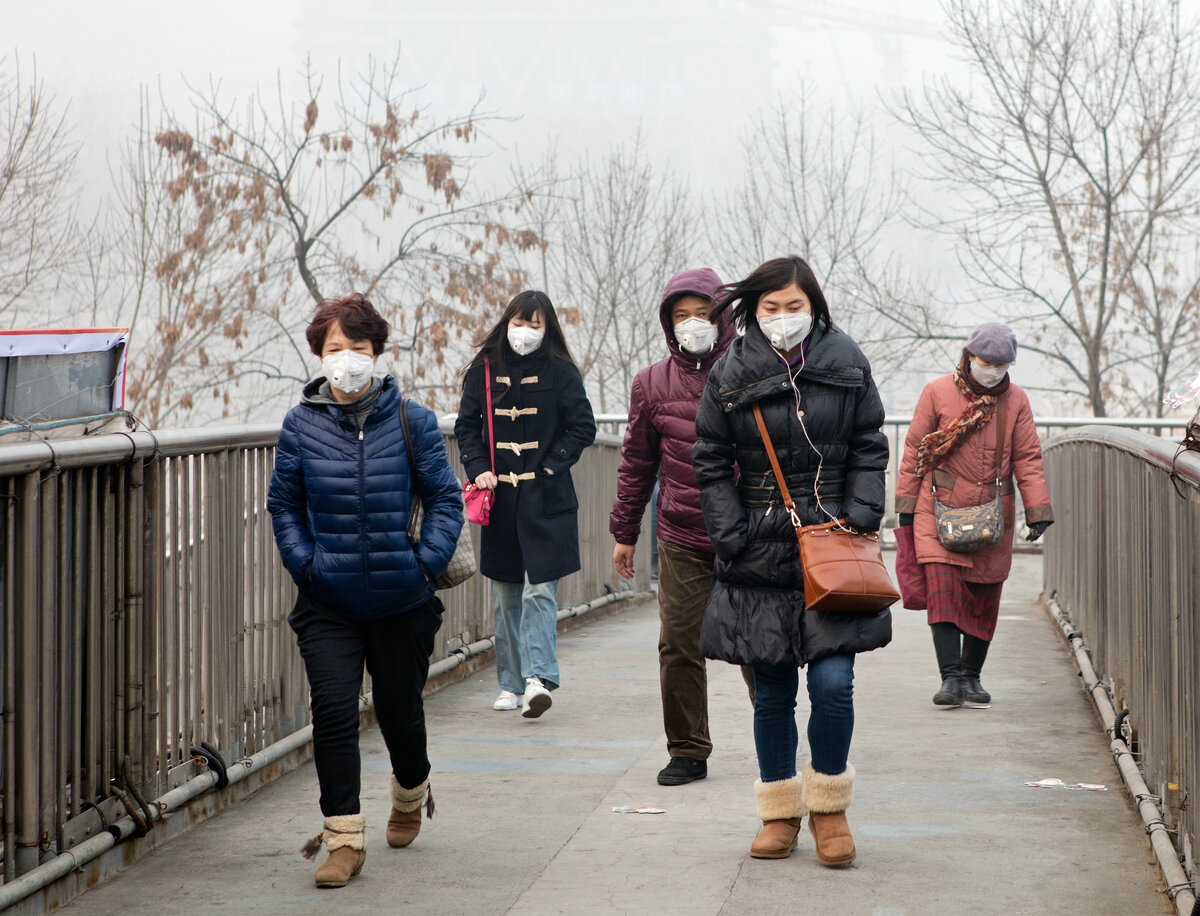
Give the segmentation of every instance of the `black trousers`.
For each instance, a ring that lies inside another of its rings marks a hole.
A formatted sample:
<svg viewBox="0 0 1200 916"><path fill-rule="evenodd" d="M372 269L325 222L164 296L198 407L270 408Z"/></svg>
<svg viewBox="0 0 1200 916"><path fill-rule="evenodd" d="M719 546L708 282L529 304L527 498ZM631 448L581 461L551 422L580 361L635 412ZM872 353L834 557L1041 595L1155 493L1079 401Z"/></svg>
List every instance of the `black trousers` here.
<svg viewBox="0 0 1200 916"><path fill-rule="evenodd" d="M430 772L422 694L426 682L436 634L442 623L443 604L435 596L423 606L368 622L348 619L312 598L301 595L288 619L297 636L310 687L315 764L321 792L320 805L324 817L360 813L359 698L364 669L371 675L375 715L389 753L393 774L404 788L418 787Z"/></svg>

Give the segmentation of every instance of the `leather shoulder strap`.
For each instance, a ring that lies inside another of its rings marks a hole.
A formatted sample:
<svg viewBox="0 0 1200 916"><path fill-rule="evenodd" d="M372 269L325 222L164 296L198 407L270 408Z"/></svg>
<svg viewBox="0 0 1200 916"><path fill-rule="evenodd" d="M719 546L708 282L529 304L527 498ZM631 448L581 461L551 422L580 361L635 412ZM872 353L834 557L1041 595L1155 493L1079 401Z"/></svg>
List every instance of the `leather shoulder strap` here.
<svg viewBox="0 0 1200 916"><path fill-rule="evenodd" d="M755 403L752 407L756 422L763 441L785 505L789 512L794 512L794 504L789 492L771 440L759 405Z"/></svg>

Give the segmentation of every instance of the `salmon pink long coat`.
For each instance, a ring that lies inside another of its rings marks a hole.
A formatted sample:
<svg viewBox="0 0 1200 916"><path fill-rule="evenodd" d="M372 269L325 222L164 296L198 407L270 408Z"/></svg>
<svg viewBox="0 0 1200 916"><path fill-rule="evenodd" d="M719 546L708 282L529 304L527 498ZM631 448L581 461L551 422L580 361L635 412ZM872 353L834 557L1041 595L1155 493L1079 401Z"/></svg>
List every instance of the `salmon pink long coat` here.
<svg viewBox="0 0 1200 916"><path fill-rule="evenodd" d="M917 562L946 564L961 567L965 582L990 583L1006 581L1011 567L1016 514L1012 483L1014 477L1024 505L1026 522L1054 521L1043 467L1041 447L1029 402L1025 392L1013 383L1002 397L1006 403L1004 450L1001 462L1005 533L998 545L973 553L954 553L942 546L936 532L932 489L928 474L923 480L915 475L916 453L925 434L948 427L969 405L950 374L931 381L922 391L907 435L898 480L895 503L897 514L914 513L914 537ZM993 498L996 473L997 422L999 406L991 421L966 439L939 467L939 499L943 505L954 508L983 504Z"/></svg>

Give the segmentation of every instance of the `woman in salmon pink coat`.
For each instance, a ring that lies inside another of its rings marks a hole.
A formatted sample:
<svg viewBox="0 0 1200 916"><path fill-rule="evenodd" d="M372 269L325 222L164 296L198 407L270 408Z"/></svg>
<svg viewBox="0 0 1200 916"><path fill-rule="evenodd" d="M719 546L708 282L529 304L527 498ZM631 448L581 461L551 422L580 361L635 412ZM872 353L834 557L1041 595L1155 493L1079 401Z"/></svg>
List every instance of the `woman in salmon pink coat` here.
<svg viewBox="0 0 1200 916"><path fill-rule="evenodd" d="M1036 541L1054 521L1037 432L1026 393L1009 379L1008 369L1016 359L1017 341L1014 332L1001 322L987 322L974 330L953 373L933 380L922 390L907 437L895 496L900 527L912 525L916 560L924 574L928 591L927 614L943 684L932 701L945 707L992 701L979 679L996 628L1002 587L1010 572L1015 528L1015 490L1020 490L1030 541ZM939 539L935 517L933 485L942 506L956 508L982 505L995 497L998 479L1003 508L1004 532L997 544L969 553L950 551ZM997 475L997 443L1003 443ZM997 428L1002 419L1004 426L1002 439Z"/></svg>

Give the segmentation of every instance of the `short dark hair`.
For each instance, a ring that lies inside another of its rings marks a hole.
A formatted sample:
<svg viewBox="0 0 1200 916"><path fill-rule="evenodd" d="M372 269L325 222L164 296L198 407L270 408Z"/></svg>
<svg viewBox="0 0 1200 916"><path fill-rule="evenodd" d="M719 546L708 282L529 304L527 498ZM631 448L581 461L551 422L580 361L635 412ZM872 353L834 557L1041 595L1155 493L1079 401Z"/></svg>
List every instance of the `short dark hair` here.
<svg viewBox="0 0 1200 916"><path fill-rule="evenodd" d="M762 295L784 288L794 283L803 291L810 301L814 326L819 325L828 328L832 326L828 305L813 271L803 259L796 255L790 255L765 262L740 281L721 286L717 309L718 314L733 304L733 319L738 326L744 328L757 323L756 311L758 302Z"/></svg>
<svg viewBox="0 0 1200 916"><path fill-rule="evenodd" d="M352 340L368 340L372 345L374 355L378 357L382 353L390 331L388 323L362 294L356 292L341 298L327 298L318 303L315 313L306 330L306 338L313 354L320 358L330 327L336 322L346 336Z"/></svg>

